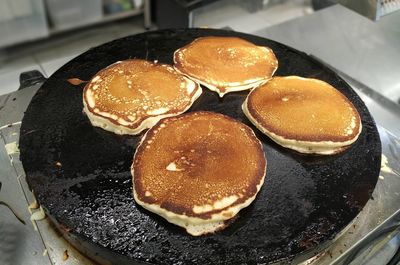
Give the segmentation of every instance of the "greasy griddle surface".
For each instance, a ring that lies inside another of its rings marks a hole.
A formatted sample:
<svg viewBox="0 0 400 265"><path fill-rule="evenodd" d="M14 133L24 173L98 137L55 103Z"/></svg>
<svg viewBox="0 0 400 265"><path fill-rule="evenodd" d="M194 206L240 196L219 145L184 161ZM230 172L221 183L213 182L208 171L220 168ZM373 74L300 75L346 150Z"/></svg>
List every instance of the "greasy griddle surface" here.
<svg viewBox="0 0 400 265"><path fill-rule="evenodd" d="M381 146L376 126L364 104L352 89L332 71L324 67L304 54L281 44L258 37L229 31L205 29L167 30L150 32L116 40L85 52L65 65L49 78L37 92L27 110L22 123L20 142L21 157L30 187L49 216L83 248L104 257L112 258L119 263L135 260L156 263L195 263L204 264L227 263L258 263L292 257L302 251L311 249L334 236L358 214L369 198L376 184L380 168ZM134 152L141 136L119 136L91 126L89 120L82 112L82 91L84 84L75 87L67 82L70 77L88 80L99 70L117 61L132 58L142 58L171 64L173 52L198 37L210 35L221 36L237 36L259 45L267 45L273 49L279 61L279 66L276 75L296 75L321 79L333 85L346 95L357 108L363 122L363 130L357 142L342 154L331 156L306 156L280 147L253 127L240 108L248 92L231 93L220 99L217 94L206 89L189 111L204 110L219 112L239 120L252 127L263 144L268 162L267 178L255 201L247 208L241 211L237 219L226 229L213 235L198 237L189 236L184 230L139 207L133 199L130 168Z"/></svg>

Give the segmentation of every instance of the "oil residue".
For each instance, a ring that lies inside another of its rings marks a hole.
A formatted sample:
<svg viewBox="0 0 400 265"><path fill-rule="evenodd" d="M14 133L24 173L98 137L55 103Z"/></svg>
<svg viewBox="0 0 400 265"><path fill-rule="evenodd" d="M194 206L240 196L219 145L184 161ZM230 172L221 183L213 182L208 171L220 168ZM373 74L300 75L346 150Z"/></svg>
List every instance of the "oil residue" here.
<svg viewBox="0 0 400 265"><path fill-rule="evenodd" d="M382 153L381 166L381 172L392 174L396 174L395 173L388 165L388 161L387 157L383 154Z"/></svg>

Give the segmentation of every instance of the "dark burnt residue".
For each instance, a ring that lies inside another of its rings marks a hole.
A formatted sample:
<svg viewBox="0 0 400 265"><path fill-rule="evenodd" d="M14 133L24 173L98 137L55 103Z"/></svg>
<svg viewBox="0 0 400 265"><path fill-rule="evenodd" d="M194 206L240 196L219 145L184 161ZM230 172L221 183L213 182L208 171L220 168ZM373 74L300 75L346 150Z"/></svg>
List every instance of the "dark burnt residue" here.
<svg viewBox="0 0 400 265"><path fill-rule="evenodd" d="M159 264L253 264L290 259L300 252L311 249L332 238L353 220L368 200L379 176L381 149L378 133L374 122L364 104L352 89L333 72L299 52L276 42L245 34L219 30L202 29L198 30L167 30L145 33L125 38L91 49L65 65L48 79L37 92L26 112L21 127L20 145L21 158L29 185L40 203L60 230L64 230L58 223L68 228L67 238L86 253L93 253L116 264L147 262ZM307 157L280 147L256 129L247 119L240 108L248 92L231 93L220 99L217 94L206 89L189 111L206 110L225 114L250 126L262 142L267 159L268 167L265 182L254 202L240 212L238 217L224 230L214 234L201 237L192 237L181 228L170 224L162 218L145 210L136 204L132 196L132 181L130 169L135 149L140 140L140 136L120 136L93 127L87 117L83 114L82 89L65 81L71 77L77 76L88 81L96 72L117 61L132 58L144 58L147 53L148 59L171 64L173 52L198 37L207 35L238 36L254 43L271 47L276 55L280 65L276 74L281 76L296 75L321 79L336 87L355 105L362 119L363 129L357 141L341 154L328 157ZM58 161L63 167L55 166Z"/></svg>
<svg viewBox="0 0 400 265"><path fill-rule="evenodd" d="M307 227L299 234L298 238L291 242L291 249L297 249L303 251L311 249L319 245L324 239L329 238L333 231L335 231L337 227L341 223L333 223L329 218L319 218L317 222L312 225Z"/></svg>

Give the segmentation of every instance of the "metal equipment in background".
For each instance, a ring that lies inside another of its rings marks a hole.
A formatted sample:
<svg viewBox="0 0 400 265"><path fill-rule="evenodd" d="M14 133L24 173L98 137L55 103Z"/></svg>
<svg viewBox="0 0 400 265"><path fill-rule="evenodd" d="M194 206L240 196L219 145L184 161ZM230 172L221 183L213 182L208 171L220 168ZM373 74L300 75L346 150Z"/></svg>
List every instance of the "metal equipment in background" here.
<svg viewBox="0 0 400 265"><path fill-rule="evenodd" d="M368 0L370 1L362 0L338 0L339 3L348 8L353 10L358 13L373 20L379 20L383 16L394 12L400 9L400 0Z"/></svg>

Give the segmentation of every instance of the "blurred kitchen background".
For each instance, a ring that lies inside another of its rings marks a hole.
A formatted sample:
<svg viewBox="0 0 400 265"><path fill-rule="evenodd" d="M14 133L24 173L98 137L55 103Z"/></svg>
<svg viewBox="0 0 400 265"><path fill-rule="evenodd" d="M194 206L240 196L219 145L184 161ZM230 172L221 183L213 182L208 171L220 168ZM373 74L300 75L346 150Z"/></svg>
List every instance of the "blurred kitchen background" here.
<svg viewBox="0 0 400 265"><path fill-rule="evenodd" d="M0 95L9 93L19 88L19 77L22 72L38 69L46 78L68 61L88 49L114 39L154 29L192 27L224 28L257 35L278 41L310 54L349 78L347 81L369 96L364 101L373 100L379 103L380 107L389 108L392 116L400 118L400 12L396 12L400 7L400 0L218 0L0 0ZM381 119L388 119L386 114L375 114ZM400 125L393 129L400 136ZM387 123L394 123L391 118Z"/></svg>
<svg viewBox="0 0 400 265"><path fill-rule="evenodd" d="M209 1L156 0L152 1L144 0L0 0L0 61L0 95L16 90L19 85L19 73L37 68L47 77L65 63L77 55L90 48L115 39L142 32L148 29L176 27L205 27L218 28L229 27L237 31L251 33L269 26L309 14L313 12L310 1L298 0L294 1L260 0L241 1L235 0Z"/></svg>

